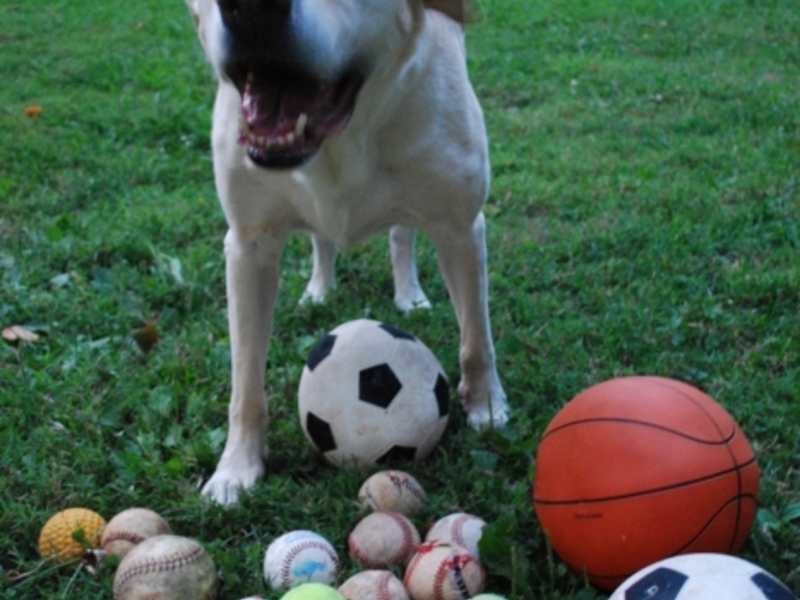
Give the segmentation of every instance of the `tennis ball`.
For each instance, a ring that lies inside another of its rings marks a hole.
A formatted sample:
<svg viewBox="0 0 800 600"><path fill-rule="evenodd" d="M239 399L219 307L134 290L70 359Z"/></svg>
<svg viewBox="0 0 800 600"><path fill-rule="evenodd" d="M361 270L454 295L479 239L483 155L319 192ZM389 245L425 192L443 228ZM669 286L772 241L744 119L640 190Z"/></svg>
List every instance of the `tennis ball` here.
<svg viewBox="0 0 800 600"><path fill-rule="evenodd" d="M97 548L102 532L106 524L105 520L98 514L85 508L70 508L55 514L47 521L41 531L38 543L38 547L42 557L60 563L66 563L83 557L88 549Z"/></svg>
<svg viewBox="0 0 800 600"><path fill-rule="evenodd" d="M307 582L299 585L293 588L283 595L281 600L346 600L344 596L338 592L335 588L321 583L311 582Z"/></svg>

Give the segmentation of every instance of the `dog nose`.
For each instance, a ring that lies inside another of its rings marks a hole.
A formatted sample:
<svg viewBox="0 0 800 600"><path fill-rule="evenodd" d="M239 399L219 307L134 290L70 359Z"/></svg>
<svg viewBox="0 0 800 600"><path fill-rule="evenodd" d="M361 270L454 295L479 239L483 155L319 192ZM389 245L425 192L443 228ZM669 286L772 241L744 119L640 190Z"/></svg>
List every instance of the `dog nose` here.
<svg viewBox="0 0 800 600"><path fill-rule="evenodd" d="M222 16L225 22L247 20L261 16L267 13L272 13L276 15L287 15L291 7L291 0L216 0Z"/></svg>

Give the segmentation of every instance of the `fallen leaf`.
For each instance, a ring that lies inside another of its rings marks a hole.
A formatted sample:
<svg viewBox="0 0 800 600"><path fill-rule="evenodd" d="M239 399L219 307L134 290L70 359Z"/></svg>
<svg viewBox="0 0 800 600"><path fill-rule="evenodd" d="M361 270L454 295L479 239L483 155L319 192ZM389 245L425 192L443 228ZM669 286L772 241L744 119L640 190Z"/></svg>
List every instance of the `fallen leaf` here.
<svg viewBox="0 0 800 600"><path fill-rule="evenodd" d="M43 112L42 106L30 106L26 108L25 107L24 111L27 116L32 118L37 117Z"/></svg>
<svg viewBox="0 0 800 600"><path fill-rule="evenodd" d="M16 325L14 325L3 329L2 334L3 339L8 343L12 345L17 345L20 341L31 342L35 342L39 340L40 336L26 328Z"/></svg>
<svg viewBox="0 0 800 600"><path fill-rule="evenodd" d="M143 353L147 354L152 351L159 342L160 338L158 330L154 323L149 323L132 332L132 336L136 342L139 348Z"/></svg>

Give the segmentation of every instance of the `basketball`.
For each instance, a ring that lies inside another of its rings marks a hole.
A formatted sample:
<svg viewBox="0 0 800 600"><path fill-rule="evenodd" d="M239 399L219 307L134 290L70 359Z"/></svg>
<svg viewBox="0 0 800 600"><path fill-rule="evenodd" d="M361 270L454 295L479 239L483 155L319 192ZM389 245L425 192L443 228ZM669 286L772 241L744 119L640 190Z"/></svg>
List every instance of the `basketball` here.
<svg viewBox="0 0 800 600"><path fill-rule="evenodd" d="M537 451L533 498L536 515L555 552L573 569L586 575L595 586L610 591L635 572L652 563L679 554L705 552L736 554L745 542L755 515L760 473L754 454L740 427L722 406L698 389L680 381L658 377L640 376L608 380L583 391L560 410L545 430Z"/></svg>

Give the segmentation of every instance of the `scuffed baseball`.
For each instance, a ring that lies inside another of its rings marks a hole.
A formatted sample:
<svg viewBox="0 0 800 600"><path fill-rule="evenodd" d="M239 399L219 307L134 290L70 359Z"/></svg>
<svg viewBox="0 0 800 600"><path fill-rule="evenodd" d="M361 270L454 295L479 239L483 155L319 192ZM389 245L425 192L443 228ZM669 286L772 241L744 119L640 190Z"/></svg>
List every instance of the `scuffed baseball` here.
<svg viewBox="0 0 800 600"><path fill-rule="evenodd" d="M435 541L422 544L408 565L403 582L413 600L465 600L483 591L486 580L486 572L475 556L461 546Z"/></svg>
<svg viewBox="0 0 800 600"><path fill-rule="evenodd" d="M460 512L448 515L440 519L433 524L426 534L424 541L428 542L437 540L458 545L464 547L480 561L480 555L478 544L482 535L482 531L486 523L483 519L471 514Z"/></svg>
<svg viewBox="0 0 800 600"><path fill-rule="evenodd" d="M143 508L130 508L119 513L110 520L103 531L100 542L101 549L108 553L122 558L135 546L146 539L159 535L171 534L172 530L167 522L157 513L151 510Z"/></svg>
<svg viewBox="0 0 800 600"><path fill-rule="evenodd" d="M394 470L378 472L369 477L362 485L358 493L358 500L361 508L396 512L410 517L420 513L427 504L427 496L419 482L412 476L405 472Z"/></svg>
<svg viewBox="0 0 800 600"><path fill-rule="evenodd" d="M201 544L197 540L171 535L160 535L145 540L132 548L121 561L114 578L113 591L114 600L130 600L175 599L210 600L215 597L218 583L216 570L212 560Z"/></svg>
<svg viewBox="0 0 800 600"><path fill-rule="evenodd" d="M306 582L314 582L330 585L334 584L339 564L338 555L331 544L322 535L306 530L296 530L284 534L275 539L268 547L263 564L264 579L272 589L291 588Z"/></svg>
<svg viewBox="0 0 800 600"><path fill-rule="evenodd" d="M402 583L390 570L367 570L354 575L341 585L337 590L348 600L410 600L408 593Z"/></svg>
<svg viewBox="0 0 800 600"><path fill-rule="evenodd" d="M405 516L395 512L380 511L369 514L359 522L348 537L348 547L351 557L366 568L377 569L385 569L396 566L405 566L416 551L421 541L420 535L413 523Z"/></svg>

